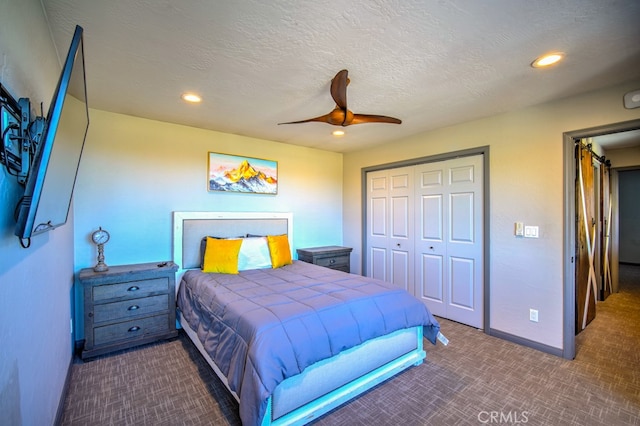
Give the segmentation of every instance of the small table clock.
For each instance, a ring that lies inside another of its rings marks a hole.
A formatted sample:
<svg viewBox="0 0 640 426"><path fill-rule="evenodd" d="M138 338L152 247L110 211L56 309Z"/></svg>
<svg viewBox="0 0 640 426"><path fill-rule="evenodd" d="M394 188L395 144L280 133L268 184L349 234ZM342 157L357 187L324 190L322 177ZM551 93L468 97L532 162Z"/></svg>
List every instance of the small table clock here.
<svg viewBox="0 0 640 426"><path fill-rule="evenodd" d="M108 266L104 262L104 244L108 242L110 238L110 234L105 230L104 231L100 226L99 229L91 234L92 241L97 245L98 250L98 254L97 259L98 263L94 266L93 270L96 272L104 272L108 270Z"/></svg>

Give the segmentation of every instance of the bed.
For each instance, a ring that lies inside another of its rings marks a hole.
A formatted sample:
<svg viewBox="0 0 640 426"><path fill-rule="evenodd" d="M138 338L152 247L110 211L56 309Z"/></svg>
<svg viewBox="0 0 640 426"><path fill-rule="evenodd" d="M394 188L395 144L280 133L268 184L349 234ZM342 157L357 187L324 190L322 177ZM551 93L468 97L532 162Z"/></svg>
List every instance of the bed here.
<svg viewBox="0 0 640 426"><path fill-rule="evenodd" d="M383 282L314 265L292 259L293 217L290 213L173 212L173 244L174 262L179 265L177 295L179 325L186 333L239 404L242 425L278 425L305 424L411 366L421 364L426 356L423 346L423 336L435 345L440 325L421 302L404 291ZM204 244L207 240L207 253L212 250L213 239L240 240L245 244L268 236L285 240L291 263L277 267L241 268L238 273L202 272Z"/></svg>

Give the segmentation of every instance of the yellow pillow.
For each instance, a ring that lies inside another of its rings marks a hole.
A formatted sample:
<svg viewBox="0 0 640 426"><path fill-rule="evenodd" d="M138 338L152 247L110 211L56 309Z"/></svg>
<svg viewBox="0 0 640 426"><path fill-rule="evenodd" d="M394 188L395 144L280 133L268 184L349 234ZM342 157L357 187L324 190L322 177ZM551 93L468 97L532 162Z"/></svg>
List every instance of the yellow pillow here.
<svg viewBox="0 0 640 426"><path fill-rule="evenodd" d="M206 246L202 271L207 273L212 272L217 273L234 274L238 274L238 256L242 241L241 239L219 239L207 237Z"/></svg>
<svg viewBox="0 0 640 426"><path fill-rule="evenodd" d="M291 252L287 235L280 235L276 236L267 236L267 240L272 264L272 268L277 268L285 265L292 264Z"/></svg>

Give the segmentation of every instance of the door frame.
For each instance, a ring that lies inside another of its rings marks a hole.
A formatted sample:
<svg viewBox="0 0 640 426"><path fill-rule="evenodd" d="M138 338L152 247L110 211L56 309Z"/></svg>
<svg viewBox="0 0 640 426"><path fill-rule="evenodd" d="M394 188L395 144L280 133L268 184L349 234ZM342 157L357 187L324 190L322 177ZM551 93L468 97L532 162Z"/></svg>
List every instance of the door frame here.
<svg viewBox="0 0 640 426"><path fill-rule="evenodd" d="M483 330L486 334L490 334L490 246L489 242L490 226L490 146L482 146L463 150L392 162L361 168L361 203L362 207L361 222L362 247L366 247L367 241L366 223L367 217L367 173L382 170L448 160L463 157L479 155L483 155ZM362 256L361 271L367 271L367 256Z"/></svg>
<svg viewBox="0 0 640 426"><path fill-rule="evenodd" d="M565 132L563 134L563 147L564 179L563 185L564 221L563 225L564 229L563 251L564 255L563 268L564 283L563 288L564 304L563 309L564 313L563 320L563 345L562 356L566 359L575 359L575 264L574 259L575 237L575 219L576 215L575 206L575 189L576 169L574 155L574 145L576 140L636 129L640 129L640 119L627 121L589 128ZM612 253L616 253L615 247L612 247Z"/></svg>

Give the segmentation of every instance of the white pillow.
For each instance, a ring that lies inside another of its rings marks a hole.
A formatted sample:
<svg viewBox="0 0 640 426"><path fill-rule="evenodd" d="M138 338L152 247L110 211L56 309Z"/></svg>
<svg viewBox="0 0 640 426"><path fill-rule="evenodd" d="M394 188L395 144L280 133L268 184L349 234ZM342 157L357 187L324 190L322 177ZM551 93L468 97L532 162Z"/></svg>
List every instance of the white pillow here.
<svg viewBox="0 0 640 426"><path fill-rule="evenodd" d="M238 258L238 270L241 271L255 269L271 268L272 266L269 249L266 237L251 237L247 238L243 238Z"/></svg>

